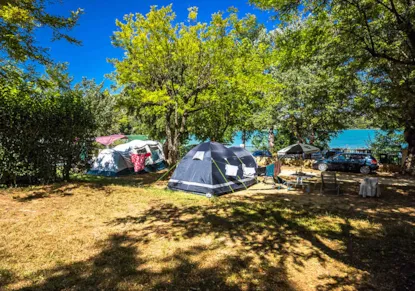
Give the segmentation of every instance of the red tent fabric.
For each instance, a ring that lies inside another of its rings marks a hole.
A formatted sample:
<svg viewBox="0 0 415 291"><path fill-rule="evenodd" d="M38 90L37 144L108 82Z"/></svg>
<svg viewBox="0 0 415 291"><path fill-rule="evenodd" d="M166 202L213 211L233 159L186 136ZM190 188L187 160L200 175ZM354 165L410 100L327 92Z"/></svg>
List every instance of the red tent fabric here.
<svg viewBox="0 0 415 291"><path fill-rule="evenodd" d="M96 142L100 143L106 146L110 145L111 144L117 140L125 138L127 138L127 136L120 134L113 134L115 135L105 136L97 137L96 140Z"/></svg>

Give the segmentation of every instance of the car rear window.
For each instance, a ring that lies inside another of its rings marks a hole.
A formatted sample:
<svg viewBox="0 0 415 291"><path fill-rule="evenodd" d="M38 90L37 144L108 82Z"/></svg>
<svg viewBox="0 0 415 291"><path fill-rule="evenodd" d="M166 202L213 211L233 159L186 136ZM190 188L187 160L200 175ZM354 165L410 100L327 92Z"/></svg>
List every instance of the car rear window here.
<svg viewBox="0 0 415 291"><path fill-rule="evenodd" d="M359 154L354 154L350 156L350 159L358 160L365 159L365 155Z"/></svg>

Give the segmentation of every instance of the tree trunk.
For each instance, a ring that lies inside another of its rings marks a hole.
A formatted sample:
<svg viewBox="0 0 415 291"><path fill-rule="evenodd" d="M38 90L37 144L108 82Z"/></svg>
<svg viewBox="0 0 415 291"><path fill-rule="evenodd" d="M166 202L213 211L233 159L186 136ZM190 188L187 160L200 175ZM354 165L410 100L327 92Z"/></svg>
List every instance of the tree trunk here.
<svg viewBox="0 0 415 291"><path fill-rule="evenodd" d="M163 151L166 162L167 161L169 160L169 156L168 145L168 141L166 140L163 145Z"/></svg>
<svg viewBox="0 0 415 291"><path fill-rule="evenodd" d="M185 119L186 119L184 115L180 125L178 121L177 111L172 121L170 118L173 114L173 110L167 113L166 118L166 147L165 156L167 163L171 166L176 165L179 159L180 137L181 133L184 129Z"/></svg>
<svg viewBox="0 0 415 291"><path fill-rule="evenodd" d="M268 136L268 144L270 152L273 152L275 137L274 132L274 128L272 125L269 129Z"/></svg>
<svg viewBox="0 0 415 291"><path fill-rule="evenodd" d="M63 178L65 181L69 181L70 177L70 172L72 164L72 155L68 155L66 159L66 161L64 165L63 174Z"/></svg>
<svg viewBox="0 0 415 291"><path fill-rule="evenodd" d="M180 144L178 141L178 139L173 137L172 140L173 141L169 143L168 148L168 157L167 161L169 165L173 166L174 165L178 162L179 158L179 152Z"/></svg>
<svg viewBox="0 0 415 291"><path fill-rule="evenodd" d="M167 163L171 166L175 165L177 162L179 158L179 148L180 144L179 143L178 138L176 138L176 134L174 134L170 128L166 131L167 142L166 140L166 147L165 156Z"/></svg>
<svg viewBox="0 0 415 291"><path fill-rule="evenodd" d="M243 130L242 133L242 143L244 146L245 149L246 147L246 141L247 139L246 134L246 130Z"/></svg>
<svg viewBox="0 0 415 291"><path fill-rule="evenodd" d="M309 144L312 145L314 144L315 137L315 133L314 128L311 132L311 134L309 140Z"/></svg>
<svg viewBox="0 0 415 291"><path fill-rule="evenodd" d="M408 143L408 153L404 163L404 171L410 174L415 174L415 127L407 127L404 132L405 141Z"/></svg>

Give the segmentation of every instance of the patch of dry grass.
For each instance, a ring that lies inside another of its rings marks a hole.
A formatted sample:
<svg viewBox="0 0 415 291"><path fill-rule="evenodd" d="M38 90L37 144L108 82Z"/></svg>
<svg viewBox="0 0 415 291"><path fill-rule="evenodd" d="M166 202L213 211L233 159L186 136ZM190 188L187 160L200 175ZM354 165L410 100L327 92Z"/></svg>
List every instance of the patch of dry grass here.
<svg viewBox="0 0 415 291"><path fill-rule="evenodd" d="M354 196L324 196L294 192L253 190L232 194L209 200L201 196L163 190L164 182L147 187L157 177L150 175L123 179L92 179L50 186L3 190L0 195L0 290L94 290L98 289L115 290L331 290L411 290L415 283L414 204L413 195L388 195L378 200L363 200Z"/></svg>

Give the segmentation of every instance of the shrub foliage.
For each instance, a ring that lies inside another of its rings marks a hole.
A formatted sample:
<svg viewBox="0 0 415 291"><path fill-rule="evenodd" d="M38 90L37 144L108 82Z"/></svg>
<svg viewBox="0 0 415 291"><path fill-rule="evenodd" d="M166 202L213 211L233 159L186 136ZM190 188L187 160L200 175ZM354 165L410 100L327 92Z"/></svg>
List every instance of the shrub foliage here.
<svg viewBox="0 0 415 291"><path fill-rule="evenodd" d="M81 91L74 90L69 86L70 80L65 79L65 75L56 70L50 73L56 81L56 74L60 74L59 82L51 81L51 78L41 78L37 80L31 80L21 72L19 78L9 78L0 80L0 134L0 182L8 184L25 183L47 183L62 179L68 179L71 168L81 160L92 140L92 134L95 128L95 122L88 105Z"/></svg>

